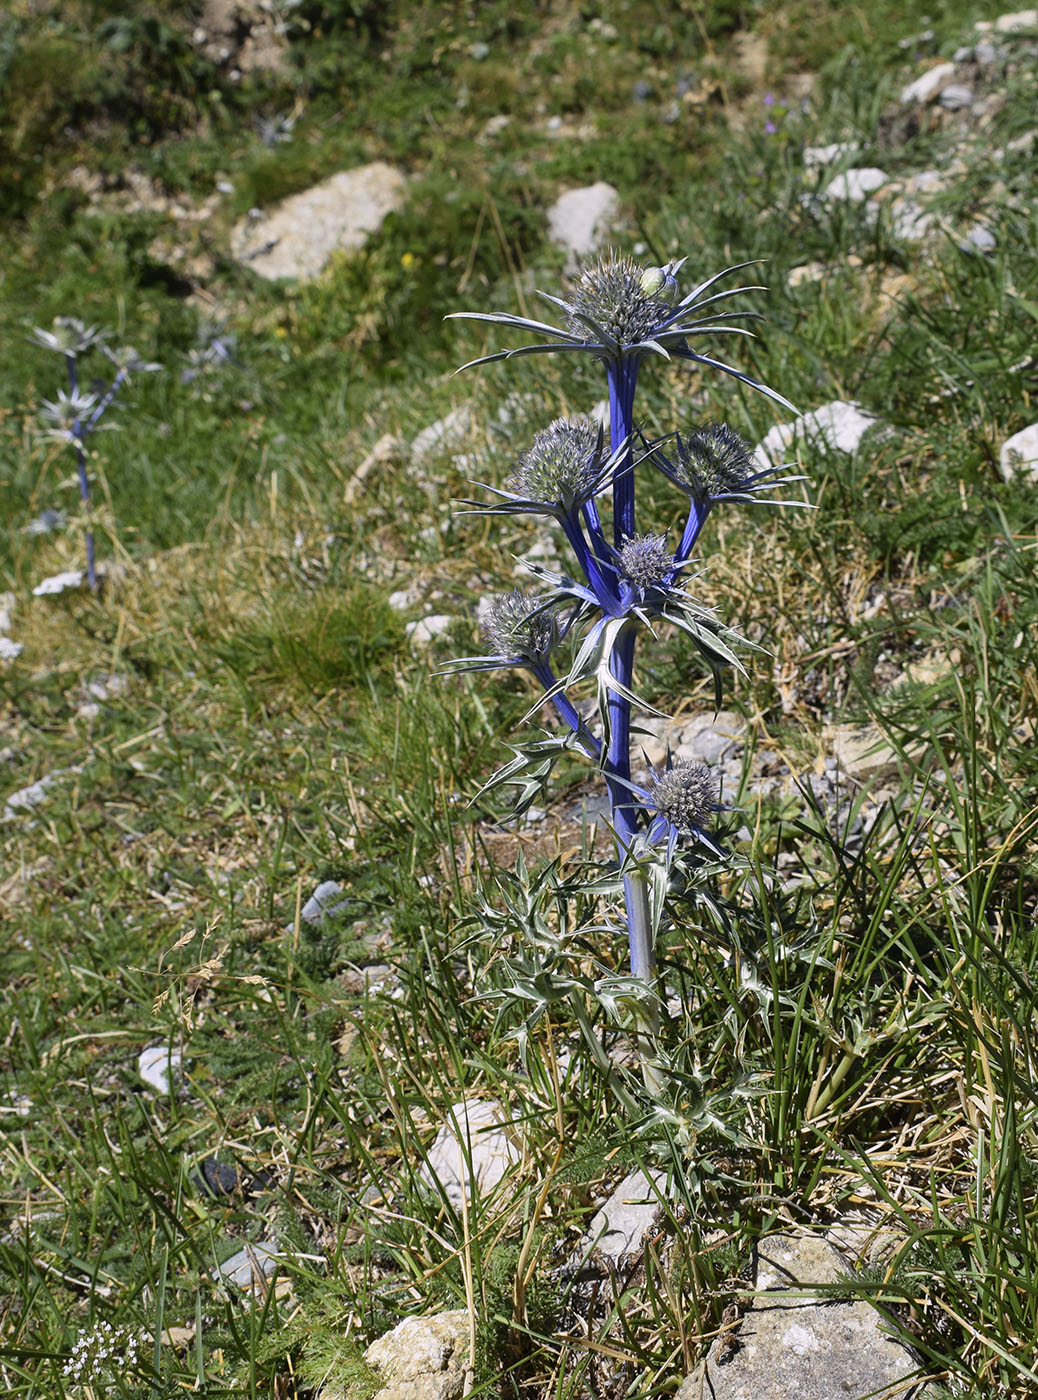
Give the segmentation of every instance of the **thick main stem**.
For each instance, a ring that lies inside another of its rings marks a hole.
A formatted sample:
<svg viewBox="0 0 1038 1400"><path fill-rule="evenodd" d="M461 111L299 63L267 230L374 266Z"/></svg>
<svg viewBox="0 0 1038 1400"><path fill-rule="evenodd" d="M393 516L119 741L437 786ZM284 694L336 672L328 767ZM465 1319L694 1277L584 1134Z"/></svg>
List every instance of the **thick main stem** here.
<svg viewBox="0 0 1038 1400"><path fill-rule="evenodd" d="M613 499L613 517L614 545L618 550L624 540L633 536L635 524L635 497L633 459L633 406L638 370L638 362L621 360L608 366L611 452L615 454L622 444L626 444L622 460L614 476Z"/></svg>
<svg viewBox="0 0 1038 1400"><path fill-rule="evenodd" d="M632 844L637 830L637 809L630 790L630 700L614 689L608 695L609 739L605 773L611 803L619 864L626 869L623 879L632 975L647 985L646 999L636 1010L636 1039L646 1087L656 1094L664 1087L658 1071L650 1064L651 1051L660 1031L656 999L656 963L648 884L645 873L631 863ZM610 427L612 453L624 446L623 458L613 481L613 529L615 549L635 535L635 486L633 456L633 407L639 362L635 359L609 365ZM632 685L637 632L633 624L622 630L611 653L610 666L615 679L628 693Z"/></svg>
<svg viewBox="0 0 1038 1400"><path fill-rule="evenodd" d="M643 1079L650 1092L659 1093L665 1082L661 1074L650 1062L660 1031L659 1013L656 998L656 964L648 878L643 869L637 867L623 876L630 941L632 974L647 985L647 996L639 1002L635 1011L636 1029L635 1038L642 1064Z"/></svg>

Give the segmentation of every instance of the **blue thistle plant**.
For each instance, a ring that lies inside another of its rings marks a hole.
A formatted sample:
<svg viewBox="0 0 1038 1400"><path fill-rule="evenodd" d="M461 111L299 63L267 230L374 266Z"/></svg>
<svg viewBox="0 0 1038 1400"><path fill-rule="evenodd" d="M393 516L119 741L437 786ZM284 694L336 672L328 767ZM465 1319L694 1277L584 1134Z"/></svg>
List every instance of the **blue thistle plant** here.
<svg viewBox="0 0 1038 1400"><path fill-rule="evenodd" d="M44 400L41 412L47 435L56 440L69 443L75 451L80 499L85 512L90 512L90 486L87 468L86 443L90 435L101 428L101 420L132 373L158 371L161 365L144 361L132 347L112 348L105 344L104 335L97 327L87 327L79 319L58 316L49 331L34 327L33 338L38 345L64 357L68 381L68 393L59 388L56 401ZM79 387L78 358L96 346L116 369L110 384L99 393L85 392ZM88 519L85 540L88 586L94 591L97 587L94 534Z"/></svg>
<svg viewBox="0 0 1038 1400"><path fill-rule="evenodd" d="M657 1097L665 1082L649 1060L658 1031L655 946L671 864L683 843L699 846L717 860L727 855L709 829L721 806L717 783L707 767L679 763L653 775L650 790L631 781L632 707L659 714L632 690L638 633L669 623L691 640L714 675L716 701L720 708L722 668L742 669L733 632L688 593L690 563L709 513L723 503L804 504L777 501L769 492L803 478L756 465L749 447L726 423L709 423L648 442L637 430L633 410L640 367L648 358L676 359L717 371L796 413L780 393L694 345L719 336L752 335L741 322L760 317L730 303L762 286L717 287L747 263L728 268L681 294L682 259L646 269L625 255L611 253L583 267L568 300L540 293L565 318L562 326L505 313L455 312L454 316L533 335L535 342L481 356L461 369L529 355L585 353L604 365L609 394L609 437L588 420L556 420L536 436L503 488L485 487L495 500L463 503L472 512L545 516L558 522L572 553L572 574L527 562L540 587L536 598L514 593L491 604L483 626L489 653L453 662L452 671L521 666L534 676L563 723L563 732L520 747L482 791L507 783L522 788L518 806L528 805L562 753L575 748L600 769L608 791L629 936L630 970L622 1001L632 1004L646 1085ZM642 466L657 470L688 499L688 509L676 548L667 535L637 533L636 480ZM602 738L595 737L567 693L589 680L596 685ZM553 661L565 648L572 656L567 672Z"/></svg>

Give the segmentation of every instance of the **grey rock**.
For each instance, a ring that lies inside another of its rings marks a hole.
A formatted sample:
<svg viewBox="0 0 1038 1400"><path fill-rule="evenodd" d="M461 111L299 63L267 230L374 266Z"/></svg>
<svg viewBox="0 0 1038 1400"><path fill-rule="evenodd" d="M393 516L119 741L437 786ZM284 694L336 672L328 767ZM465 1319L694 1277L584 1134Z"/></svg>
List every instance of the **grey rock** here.
<svg viewBox="0 0 1038 1400"><path fill-rule="evenodd" d="M56 770L45 775L36 781L8 795L5 801L0 821L9 821L14 819L21 813L32 809L44 801L50 789L65 776L78 770L74 768Z"/></svg>
<svg viewBox="0 0 1038 1400"><path fill-rule="evenodd" d="M177 1075L182 1063L182 1055L180 1051L171 1049L164 1044L145 1048L140 1054L138 1060L138 1073L141 1079L158 1093L162 1095L168 1095L171 1088L171 1079Z"/></svg>
<svg viewBox="0 0 1038 1400"><path fill-rule="evenodd" d="M813 1288L836 1283L849 1272L846 1262L824 1238L804 1233L768 1237L759 1247L755 1298L734 1333L716 1341L703 1365L682 1383L677 1400L843 1400L909 1400L922 1392L912 1381L918 1368L911 1354L883 1329L882 1316L868 1303L819 1298Z"/></svg>
<svg viewBox="0 0 1038 1400"><path fill-rule="evenodd" d="M9 661L16 659L20 655L23 650L23 644L13 641L6 635L0 634L0 660Z"/></svg>
<svg viewBox="0 0 1038 1400"><path fill-rule="evenodd" d="M673 760L718 763L735 752L745 731L744 721L733 712L722 711L677 719L651 717L639 721L632 735L632 749L635 754L643 753L648 763L658 769L665 764L668 749Z"/></svg>
<svg viewBox="0 0 1038 1400"><path fill-rule="evenodd" d="M917 201L906 198L898 198L891 202L890 209L892 230L896 238L906 241L919 241L923 239L933 224L932 216L925 211Z"/></svg>
<svg viewBox="0 0 1038 1400"><path fill-rule="evenodd" d="M885 171L875 167L854 167L836 176L823 191L823 199L828 202L839 200L860 203L888 182L889 178Z"/></svg>
<svg viewBox="0 0 1038 1400"><path fill-rule="evenodd" d="M657 1170L650 1175L639 1169L630 1173L614 1191L592 1219L580 1248L580 1259L586 1258L592 1253L613 1268L619 1267L626 1259L641 1252L647 1236L653 1229L662 1212L661 1196L666 1187L666 1173Z"/></svg>
<svg viewBox="0 0 1038 1400"><path fill-rule="evenodd" d="M967 86L960 84L950 84L942 89L938 100L941 107L951 111L966 109L972 106L974 99L973 91Z"/></svg>
<svg viewBox="0 0 1038 1400"><path fill-rule="evenodd" d="M245 1245L242 1249L217 1267L216 1275L225 1281L233 1283L243 1289L250 1288L273 1273L278 1264L278 1250L276 1241L270 1239Z"/></svg>
<svg viewBox="0 0 1038 1400"><path fill-rule="evenodd" d="M549 234L552 240L563 247L573 259L579 259L597 251L615 228L619 218L620 208L620 195L614 187L604 182L598 182L593 185L569 190L563 193L548 210Z"/></svg>
<svg viewBox="0 0 1038 1400"><path fill-rule="evenodd" d="M993 67L999 62L1001 55L996 46L985 40L976 45L973 51L973 60L979 67Z"/></svg>
<svg viewBox="0 0 1038 1400"><path fill-rule="evenodd" d="M1004 441L1000 450L1000 468L1004 480L1009 481L1021 475L1028 475L1032 481L1038 482L1038 423L1032 423Z"/></svg>
<svg viewBox="0 0 1038 1400"><path fill-rule="evenodd" d="M981 224L974 224L968 229L959 245L963 252L979 252L984 253L993 251L997 244L997 239L990 229Z"/></svg>
<svg viewBox="0 0 1038 1400"><path fill-rule="evenodd" d="M341 897L344 893L341 885L337 881L329 880L320 883L301 907L300 912L301 920L308 923L318 923L327 915L337 915L349 906L349 898ZM287 931L294 929L294 919L285 926Z"/></svg>
<svg viewBox="0 0 1038 1400"><path fill-rule="evenodd" d="M763 467L781 464L788 448L799 439L817 443L828 449L851 453L858 449L865 433L882 421L852 401L833 401L789 423L777 425L770 430L755 450L755 455Z"/></svg>
<svg viewBox="0 0 1038 1400"><path fill-rule="evenodd" d="M520 1160L521 1153L503 1108L494 1101L471 1099L455 1103L448 1112L447 1119L427 1151L426 1160L419 1169L418 1177L434 1190L441 1188L452 1206L460 1210L463 1199L475 1192L482 1196L490 1194Z"/></svg>
<svg viewBox="0 0 1038 1400"><path fill-rule="evenodd" d="M905 87L901 93L900 100L903 105L913 104L924 105L932 101L946 84L955 76L955 64L946 62L930 69Z"/></svg>
<svg viewBox="0 0 1038 1400"><path fill-rule="evenodd" d="M405 632L415 646L424 647L429 645L438 637L447 631L454 621L453 616L441 614L434 614L405 625Z"/></svg>
<svg viewBox="0 0 1038 1400"><path fill-rule="evenodd" d="M295 279L304 282L317 278L335 252L357 250L379 229L387 215L403 205L407 186L403 174L382 161L340 172L303 193L288 198L258 218L247 216L238 222L231 234L232 256L268 280Z"/></svg>
<svg viewBox="0 0 1038 1400"><path fill-rule="evenodd" d="M805 147L803 151L804 166L809 168L835 164L846 159L852 159L860 149L859 143L846 141L821 146Z"/></svg>

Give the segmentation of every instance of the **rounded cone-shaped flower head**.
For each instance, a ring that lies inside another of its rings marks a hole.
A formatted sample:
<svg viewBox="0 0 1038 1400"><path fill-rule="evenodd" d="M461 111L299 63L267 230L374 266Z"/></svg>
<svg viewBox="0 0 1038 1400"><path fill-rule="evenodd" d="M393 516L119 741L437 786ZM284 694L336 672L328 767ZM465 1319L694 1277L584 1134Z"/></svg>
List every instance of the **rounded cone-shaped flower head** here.
<svg viewBox="0 0 1038 1400"><path fill-rule="evenodd" d="M718 809L718 788L710 769L705 765L691 761L680 761L667 771L653 774L652 801L657 810L681 835L703 839L709 819Z"/></svg>
<svg viewBox="0 0 1038 1400"><path fill-rule="evenodd" d="M559 626L554 610L545 607L544 601L518 590L496 597L486 610L482 623L482 631L490 652L503 659L539 666L546 664L559 644Z"/></svg>
<svg viewBox="0 0 1038 1400"><path fill-rule="evenodd" d="M623 542L617 554L617 566L620 577L642 590L647 590L662 585L674 568L674 555L666 536L646 534L631 538Z"/></svg>
<svg viewBox="0 0 1038 1400"><path fill-rule="evenodd" d="M743 492L756 475L751 447L725 423L710 423L684 436L677 435L675 459L664 466L667 475L692 498L701 501L717 500Z"/></svg>
<svg viewBox="0 0 1038 1400"><path fill-rule="evenodd" d="M573 334L587 338L592 331L591 322L620 347L636 345L651 339L672 314L672 301L665 269L651 269L647 272L632 259L623 255L609 254L583 268L568 301L568 327ZM663 273L658 280L649 273Z"/></svg>
<svg viewBox="0 0 1038 1400"><path fill-rule="evenodd" d="M553 506L567 513L590 499L601 479L606 460L602 429L590 419L558 419L536 435L530 448L520 454L516 470L506 484L507 489L519 497Z"/></svg>

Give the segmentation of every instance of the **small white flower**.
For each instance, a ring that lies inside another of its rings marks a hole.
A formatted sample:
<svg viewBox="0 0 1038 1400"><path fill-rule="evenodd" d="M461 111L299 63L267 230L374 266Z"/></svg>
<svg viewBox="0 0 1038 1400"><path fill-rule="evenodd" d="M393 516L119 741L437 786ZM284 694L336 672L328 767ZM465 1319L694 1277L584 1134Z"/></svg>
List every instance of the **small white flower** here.
<svg viewBox="0 0 1038 1400"><path fill-rule="evenodd" d="M43 347L72 358L88 349L92 345L101 341L104 335L97 327L87 327L76 318L58 316L54 321L52 331L47 331L41 328L34 328L33 335L37 343Z"/></svg>
<svg viewBox="0 0 1038 1400"><path fill-rule="evenodd" d="M57 401L42 400L41 416L48 425L47 435L58 440L75 443L82 440L86 420L97 403L97 395L76 389L69 394L59 388Z"/></svg>
<svg viewBox="0 0 1038 1400"><path fill-rule="evenodd" d="M114 349L104 346L104 352L114 365L126 375L133 373L149 373L159 371L162 367L161 363L144 361L132 345L120 347Z"/></svg>

